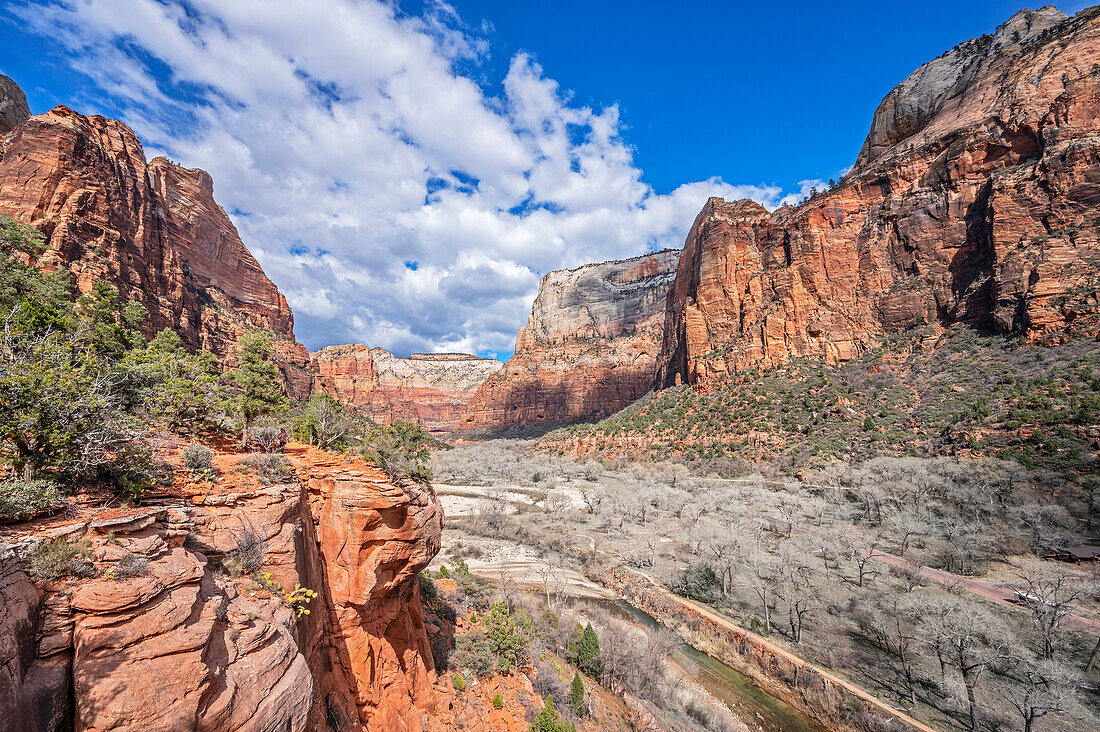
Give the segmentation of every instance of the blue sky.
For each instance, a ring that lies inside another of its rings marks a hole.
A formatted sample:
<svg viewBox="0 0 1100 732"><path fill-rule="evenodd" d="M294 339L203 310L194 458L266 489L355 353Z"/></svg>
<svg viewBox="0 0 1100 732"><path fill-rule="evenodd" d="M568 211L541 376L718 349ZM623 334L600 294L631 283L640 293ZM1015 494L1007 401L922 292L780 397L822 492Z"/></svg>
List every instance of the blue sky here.
<svg viewBox="0 0 1100 732"><path fill-rule="evenodd" d="M809 3L525 2L498 0L387 4L371 0L312 0L307 15L291 0L163 0L81 0L77 2L6 2L1 16L0 70L23 85L34 113L63 102L81 112L119 117L136 129L148 152L212 172L217 200L230 212L244 239L295 308L298 338L312 349L346 340L382 345L401 355L418 350L462 350L507 357L545 271L679 245L707 195L753 198L770 207L797 198L813 183L837 177L855 158L878 100L913 69L963 40L992 31L1020 7L1008 2ZM1078 2L1057 5L1068 14L1087 6Z"/></svg>

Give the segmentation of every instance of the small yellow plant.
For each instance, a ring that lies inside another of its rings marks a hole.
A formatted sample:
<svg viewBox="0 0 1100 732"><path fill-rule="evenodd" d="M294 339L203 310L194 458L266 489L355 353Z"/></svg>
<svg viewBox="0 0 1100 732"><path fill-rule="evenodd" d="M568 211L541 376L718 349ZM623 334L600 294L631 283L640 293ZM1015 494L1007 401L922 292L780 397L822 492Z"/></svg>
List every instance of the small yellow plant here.
<svg viewBox="0 0 1100 732"><path fill-rule="evenodd" d="M275 593L280 595L284 603L295 611L297 619L311 613L307 606L312 600L318 596L317 592L296 584L293 590L287 591L272 577L271 573L263 573L260 584Z"/></svg>
<svg viewBox="0 0 1100 732"><path fill-rule="evenodd" d="M314 591L296 584L295 589L283 595L283 599L286 604L295 610L298 618L300 618L304 615L308 615L310 611L307 606L310 601L317 597L318 593Z"/></svg>

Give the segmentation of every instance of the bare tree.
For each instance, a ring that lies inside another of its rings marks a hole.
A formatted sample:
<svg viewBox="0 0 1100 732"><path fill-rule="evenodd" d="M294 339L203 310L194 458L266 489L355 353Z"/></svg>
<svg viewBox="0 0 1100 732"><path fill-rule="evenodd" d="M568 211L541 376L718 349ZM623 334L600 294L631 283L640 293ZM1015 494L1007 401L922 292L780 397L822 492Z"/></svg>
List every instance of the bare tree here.
<svg viewBox="0 0 1100 732"><path fill-rule="evenodd" d="M582 500L586 506L588 514L595 514L604 499L605 489L598 485L584 485L579 488Z"/></svg>
<svg viewBox="0 0 1100 732"><path fill-rule="evenodd" d="M772 631L771 618L771 608L775 598L776 590L782 578L780 566L775 556L761 548L757 547L746 556L746 566L747 584L760 601L764 616L765 626L768 632Z"/></svg>
<svg viewBox="0 0 1100 732"><path fill-rule="evenodd" d="M1005 656L1005 650L1009 642L1009 634L1001 620L975 601L958 597L935 596L926 599L917 607L922 620L923 634L927 643L933 647L942 665L948 665L958 671L966 693L969 725L972 732L977 732L979 723L976 688L984 672L996 661Z"/></svg>
<svg viewBox="0 0 1100 732"><path fill-rule="evenodd" d="M898 673L905 686L906 693L911 703L916 703L916 665L919 659L918 648L919 635L916 625L917 614L914 609L914 604L911 598L900 598L895 595L878 596L872 605L864 608L858 617L860 627L875 644L890 654L897 665Z"/></svg>
<svg viewBox="0 0 1100 732"><path fill-rule="evenodd" d="M809 560L809 554L803 547L795 545L785 545L780 554L781 570L781 578L777 587L777 593L786 607L792 640L796 643L801 643L804 625L819 608L819 591L813 582L814 576Z"/></svg>
<svg viewBox="0 0 1100 732"><path fill-rule="evenodd" d="M1050 715L1059 716L1075 711L1076 703L1075 689L1080 687L1081 679L1066 669L1049 660L1034 661L1028 660L1017 660L1013 669L994 684L994 691L1021 717L1024 732L1032 732L1038 719Z"/></svg>
<svg viewBox="0 0 1100 732"><path fill-rule="evenodd" d="M877 533L870 536L859 530L846 531L841 538L845 553L853 562L858 572L858 586L863 588L866 577L877 575L877 571L872 569L871 561L883 554L880 550L881 538Z"/></svg>
<svg viewBox="0 0 1100 732"><path fill-rule="evenodd" d="M1017 572L1017 579L1007 586L1013 590L1016 603L1028 609L1039 639L1039 652L1044 659L1053 658L1057 638L1063 622L1083 600L1096 596L1098 589L1073 570L1062 565L1052 566L1035 560L1024 563Z"/></svg>

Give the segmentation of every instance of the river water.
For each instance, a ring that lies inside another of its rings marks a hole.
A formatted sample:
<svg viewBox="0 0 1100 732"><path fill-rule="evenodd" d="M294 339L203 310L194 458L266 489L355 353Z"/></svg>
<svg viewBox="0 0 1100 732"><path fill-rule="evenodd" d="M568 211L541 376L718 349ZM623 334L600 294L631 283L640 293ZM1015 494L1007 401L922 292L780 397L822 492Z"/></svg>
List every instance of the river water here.
<svg viewBox="0 0 1100 732"><path fill-rule="evenodd" d="M683 670L688 677L730 708L735 716L756 732L828 732L827 728L784 702L768 694L759 688L745 675L685 643L681 643L671 659L672 663ZM659 621L622 600L610 600L578 597L573 600L578 609L601 610L613 617L650 632L660 627Z"/></svg>

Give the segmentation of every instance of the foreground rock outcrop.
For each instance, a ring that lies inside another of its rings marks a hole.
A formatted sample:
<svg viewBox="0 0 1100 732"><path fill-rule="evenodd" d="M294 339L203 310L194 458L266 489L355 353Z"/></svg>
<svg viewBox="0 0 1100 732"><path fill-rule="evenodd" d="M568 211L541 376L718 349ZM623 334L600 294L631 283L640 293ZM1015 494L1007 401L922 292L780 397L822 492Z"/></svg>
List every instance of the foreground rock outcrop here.
<svg viewBox="0 0 1100 732"><path fill-rule="evenodd" d="M575 269L548 273L543 278L527 324L518 332L515 353L501 371L487 379L467 406L462 424L463 428L544 425L604 417L621 409L651 390L665 316L665 302L676 271L678 252L666 250L625 260L588 265Z"/></svg>
<svg viewBox="0 0 1100 732"><path fill-rule="evenodd" d="M313 392L331 394L343 405L382 424L391 424L395 419L419 423L430 432L448 432L458 427L466 405L482 383L501 368L501 362L466 354L414 354L407 358L399 358L383 349L356 344L327 347L311 354L311 367L314 372Z"/></svg>
<svg viewBox="0 0 1100 732"><path fill-rule="evenodd" d="M286 300L242 242L225 212L214 200L212 178L202 170L184 168L160 157L147 161L139 139L124 123L98 116L85 117L61 105L46 114L27 118L20 110L15 94L0 88L0 135L9 120L15 123L0 148L0 213L37 227L46 237L47 249L36 263L45 268L68 267L80 292L87 292L97 280L106 280L119 289L121 296L142 302L149 311L148 335L167 327L177 331L188 348L203 348L223 357L231 356L236 339L250 329L270 331L290 395L307 396L311 378L302 371L308 364L308 351L294 340L292 313Z"/></svg>
<svg viewBox="0 0 1100 732"><path fill-rule="evenodd" d="M344 462L311 449L294 448L302 477L281 485L209 489L156 507L91 515L81 520L8 536L0 562L1 630L0 715L18 721L20 730L249 730L364 729L420 732L432 720L434 672L421 612L417 574L439 550L443 514L430 486L406 482L397 485L364 464ZM12 550L26 555L34 542L60 536L85 548L78 574L91 577L32 583ZM260 568L253 577L234 577L226 560L241 546L259 546ZM318 593L301 616L285 594L299 584Z"/></svg>
<svg viewBox="0 0 1100 732"><path fill-rule="evenodd" d="M992 35L968 41L918 69L882 101L854 169L835 188L799 206L768 212L750 201L709 200L691 227L668 300L657 380L661 386L710 380L757 365L772 366L794 358L851 359L880 344L888 334L922 324L964 322L1033 340L1053 340L1097 330L1100 285L1100 9L1084 10L1072 19L1049 7L1017 13Z"/></svg>

